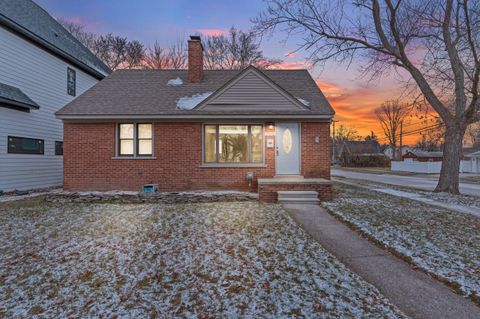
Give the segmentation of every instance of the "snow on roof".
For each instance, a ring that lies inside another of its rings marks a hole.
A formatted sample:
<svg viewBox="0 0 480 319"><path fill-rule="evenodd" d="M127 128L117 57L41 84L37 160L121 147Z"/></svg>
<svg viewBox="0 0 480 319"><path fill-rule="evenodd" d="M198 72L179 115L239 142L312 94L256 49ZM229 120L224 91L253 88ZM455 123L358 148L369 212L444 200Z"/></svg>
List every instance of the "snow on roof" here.
<svg viewBox="0 0 480 319"><path fill-rule="evenodd" d="M180 77L176 77L178 78L168 80L167 85L170 86L179 86L183 84L183 82L181 78Z"/></svg>
<svg viewBox="0 0 480 319"><path fill-rule="evenodd" d="M296 98L296 99L306 106L310 106L310 102L304 99L297 97Z"/></svg>
<svg viewBox="0 0 480 319"><path fill-rule="evenodd" d="M204 92L206 93L201 93L195 94L191 96L182 97L177 101L176 108L182 110L191 110L194 108L204 100L210 96L213 92Z"/></svg>

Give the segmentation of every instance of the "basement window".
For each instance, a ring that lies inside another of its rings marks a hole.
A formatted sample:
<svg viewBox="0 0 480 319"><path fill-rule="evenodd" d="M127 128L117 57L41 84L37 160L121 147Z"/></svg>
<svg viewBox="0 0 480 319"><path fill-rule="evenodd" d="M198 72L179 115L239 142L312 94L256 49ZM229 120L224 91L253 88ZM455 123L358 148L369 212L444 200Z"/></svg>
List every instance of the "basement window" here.
<svg viewBox="0 0 480 319"><path fill-rule="evenodd" d="M40 139L28 138L12 136L8 136L8 153L15 154L31 154L44 155L44 140Z"/></svg>
<svg viewBox="0 0 480 319"><path fill-rule="evenodd" d="M152 156L153 154L153 125L150 123L122 123L118 125L118 156L129 156L133 157Z"/></svg>

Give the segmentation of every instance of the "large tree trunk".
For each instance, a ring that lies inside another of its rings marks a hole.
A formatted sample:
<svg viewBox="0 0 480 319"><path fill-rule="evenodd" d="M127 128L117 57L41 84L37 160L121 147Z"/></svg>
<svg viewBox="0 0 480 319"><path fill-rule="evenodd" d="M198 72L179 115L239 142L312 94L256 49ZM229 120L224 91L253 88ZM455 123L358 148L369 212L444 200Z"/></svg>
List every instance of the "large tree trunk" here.
<svg viewBox="0 0 480 319"><path fill-rule="evenodd" d="M459 194L459 176L460 164L463 152L462 151L462 144L466 128L466 124L460 123L456 125L447 126L443 150L443 158L439 181L437 187L435 188L435 192L448 192L454 194Z"/></svg>

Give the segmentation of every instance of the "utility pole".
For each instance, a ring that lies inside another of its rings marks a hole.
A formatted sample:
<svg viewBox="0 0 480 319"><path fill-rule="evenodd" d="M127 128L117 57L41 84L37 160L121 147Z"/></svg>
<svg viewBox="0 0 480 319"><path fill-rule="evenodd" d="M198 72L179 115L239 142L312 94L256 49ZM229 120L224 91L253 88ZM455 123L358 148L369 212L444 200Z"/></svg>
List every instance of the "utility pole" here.
<svg viewBox="0 0 480 319"><path fill-rule="evenodd" d="M400 156L399 160L401 160L403 153L402 154L403 146L403 119L400 123L400 153L399 151Z"/></svg>

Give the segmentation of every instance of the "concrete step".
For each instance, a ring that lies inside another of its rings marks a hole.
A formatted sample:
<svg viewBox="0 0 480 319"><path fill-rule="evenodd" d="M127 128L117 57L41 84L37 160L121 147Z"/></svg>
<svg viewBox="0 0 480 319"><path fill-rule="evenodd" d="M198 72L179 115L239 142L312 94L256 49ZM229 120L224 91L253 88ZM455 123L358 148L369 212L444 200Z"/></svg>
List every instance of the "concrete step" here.
<svg viewBox="0 0 480 319"><path fill-rule="evenodd" d="M277 192L279 200L281 198L314 198L312 199L318 198L318 192L314 191L279 191Z"/></svg>
<svg viewBox="0 0 480 319"><path fill-rule="evenodd" d="M314 191L279 191L277 192L278 196L278 202L282 203L295 204L319 204L320 200L318 198L318 192Z"/></svg>
<svg viewBox="0 0 480 319"><path fill-rule="evenodd" d="M279 203L288 204L302 204L317 205L321 202L320 201L317 197L316 199L312 198L286 198L280 199L279 197L278 201Z"/></svg>

